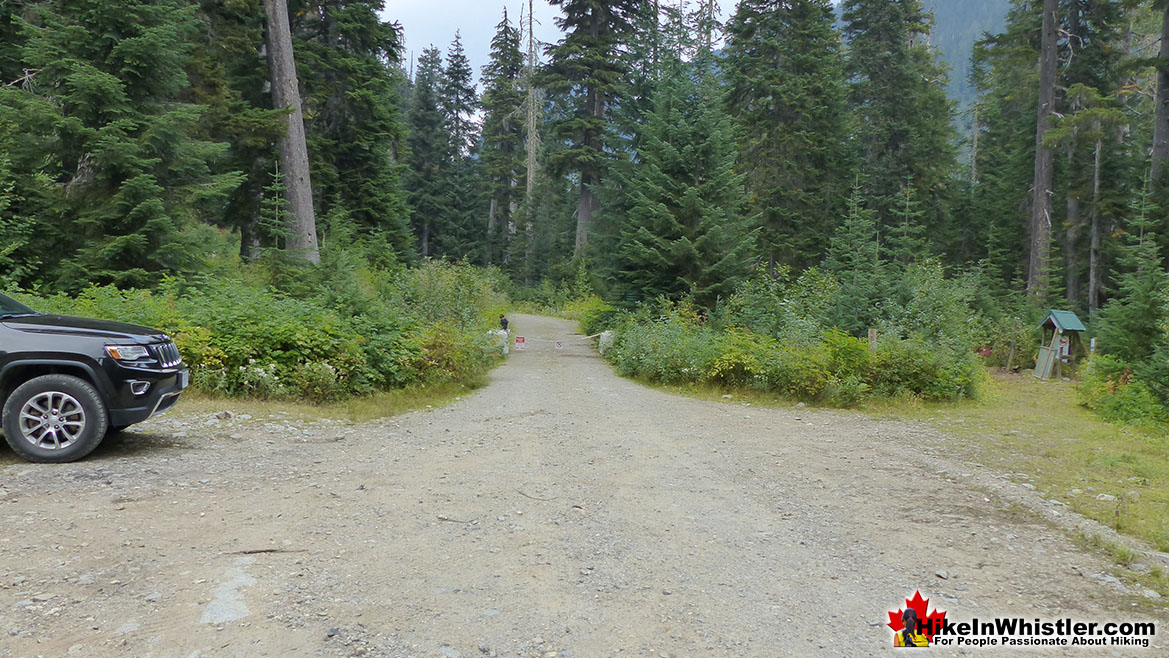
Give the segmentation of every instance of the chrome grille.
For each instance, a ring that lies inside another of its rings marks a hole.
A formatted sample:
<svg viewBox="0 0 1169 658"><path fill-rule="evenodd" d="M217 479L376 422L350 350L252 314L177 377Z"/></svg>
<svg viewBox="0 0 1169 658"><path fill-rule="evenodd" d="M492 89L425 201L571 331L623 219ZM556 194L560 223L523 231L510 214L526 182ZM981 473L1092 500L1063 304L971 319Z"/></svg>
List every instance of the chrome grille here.
<svg viewBox="0 0 1169 658"><path fill-rule="evenodd" d="M151 345L150 348L157 360L162 368L170 368L178 365L182 363L182 358L179 351L173 342L168 342L161 344Z"/></svg>

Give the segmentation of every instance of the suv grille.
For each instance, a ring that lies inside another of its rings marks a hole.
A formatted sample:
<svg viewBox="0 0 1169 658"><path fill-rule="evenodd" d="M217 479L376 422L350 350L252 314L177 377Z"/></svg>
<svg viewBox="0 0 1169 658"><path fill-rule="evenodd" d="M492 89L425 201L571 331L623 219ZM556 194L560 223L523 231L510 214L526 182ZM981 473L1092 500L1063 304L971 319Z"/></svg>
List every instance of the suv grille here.
<svg viewBox="0 0 1169 658"><path fill-rule="evenodd" d="M151 345L150 348L162 368L170 368L178 365L182 363L182 359L179 351L173 342L169 342L161 344Z"/></svg>

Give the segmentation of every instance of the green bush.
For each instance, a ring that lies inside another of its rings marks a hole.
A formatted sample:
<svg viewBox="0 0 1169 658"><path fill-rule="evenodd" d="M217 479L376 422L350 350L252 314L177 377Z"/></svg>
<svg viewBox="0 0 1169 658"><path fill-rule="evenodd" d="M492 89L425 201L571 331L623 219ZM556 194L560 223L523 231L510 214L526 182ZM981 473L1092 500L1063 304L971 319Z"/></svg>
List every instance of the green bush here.
<svg viewBox="0 0 1169 658"><path fill-rule="evenodd" d="M323 403L419 382L473 379L499 357L487 336L491 314L505 304L492 273L461 264L428 263L414 269L380 270L334 255L329 268L284 271L283 286L303 293L300 297L235 278L223 277L185 281L167 280L157 291L91 287L74 296L58 295L43 297L17 293L13 295L37 310L135 323L160 329L171 335L192 372L192 384L207 393L268 398L294 397Z"/></svg>
<svg viewBox="0 0 1169 658"><path fill-rule="evenodd" d="M764 365L764 378L766 389L798 400L815 401L820 399L829 386L831 375L828 351L822 343L802 346L785 346L772 352Z"/></svg>
<svg viewBox="0 0 1169 658"><path fill-rule="evenodd" d="M821 402L838 406L854 406L874 395L884 397L915 397L930 400L955 400L975 395L980 369L973 355L928 345L918 340L885 339L874 354L867 342L835 329L822 332L816 340L781 341L736 326L720 332L703 325L682 308L657 319L629 316L617 327L614 348L607 355L622 374L671 384L706 382L717 386L765 390L798 400Z"/></svg>
<svg viewBox="0 0 1169 658"><path fill-rule="evenodd" d="M684 318L674 315L655 321L630 321L623 325L618 333L609 355L621 374L671 384L699 382L704 378L714 360L718 357L721 348L718 338L712 331L688 321Z"/></svg>
<svg viewBox="0 0 1169 658"><path fill-rule="evenodd" d="M920 341L908 340L893 340L879 343L873 363L872 386L875 394L886 397L919 397L927 400L950 401L975 396L978 373L978 366L973 354L956 354L949 350L931 347Z"/></svg>
<svg viewBox="0 0 1169 658"><path fill-rule="evenodd" d="M1163 424L1169 422L1169 413L1158 395L1142 380L1135 375L1130 365L1118 357L1104 354L1095 354L1081 366L1077 397L1079 403L1093 410L1106 419L1116 422L1136 424Z"/></svg>
<svg viewBox="0 0 1169 658"><path fill-rule="evenodd" d="M716 384L733 387L751 387L766 388L766 376L765 363L778 346L775 340L754 334L742 329L732 329L722 336L719 346L719 354L710 364L706 374L706 380Z"/></svg>

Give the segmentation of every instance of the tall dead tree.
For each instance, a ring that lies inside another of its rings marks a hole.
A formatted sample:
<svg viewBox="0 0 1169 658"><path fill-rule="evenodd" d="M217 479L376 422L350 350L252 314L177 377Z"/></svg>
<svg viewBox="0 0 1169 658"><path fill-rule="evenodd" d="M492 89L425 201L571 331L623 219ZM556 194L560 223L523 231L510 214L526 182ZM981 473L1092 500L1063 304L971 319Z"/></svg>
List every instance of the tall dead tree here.
<svg viewBox="0 0 1169 658"><path fill-rule="evenodd" d="M535 247L533 193L539 165L538 157L541 144L540 127L540 118L542 110L542 92L536 85L536 77L538 65L538 55L537 42L534 37L533 0L529 0L528 13L528 43L527 64L525 76L526 81L525 118L526 145L524 215L524 228L526 240L525 255L528 267L524 270L530 276Z"/></svg>
<svg viewBox="0 0 1169 658"><path fill-rule="evenodd" d="M1055 94L1057 47L1056 20L1057 0L1043 0L1040 64L1040 73L1032 203L1030 223L1030 249L1027 286L1028 295L1033 298L1041 298L1047 290L1051 248L1052 208L1053 148L1044 142L1055 110Z"/></svg>
<svg viewBox="0 0 1169 658"><path fill-rule="evenodd" d="M274 107L286 111L287 129L279 144L279 167L284 174L285 192L289 215L288 225L289 235L287 249L303 254L304 258L315 264L320 261L315 222L310 174L298 81L293 54L286 0L264 0L263 4L268 23L267 38L268 58Z"/></svg>

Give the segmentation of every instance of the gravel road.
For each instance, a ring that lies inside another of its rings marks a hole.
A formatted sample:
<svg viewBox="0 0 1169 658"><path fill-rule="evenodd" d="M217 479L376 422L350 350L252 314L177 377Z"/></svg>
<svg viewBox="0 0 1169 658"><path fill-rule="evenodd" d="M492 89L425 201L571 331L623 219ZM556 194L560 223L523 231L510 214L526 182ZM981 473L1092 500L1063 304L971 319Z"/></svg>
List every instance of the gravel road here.
<svg viewBox="0 0 1169 658"><path fill-rule="evenodd" d="M494 372L489 386L447 407L366 423L249 416L246 403L226 403L219 417L178 413L149 421L80 463L56 466L15 463L5 451L0 482L0 656L277 657L321 656L586 658L616 656L685 657L869 656L891 651L887 615L917 590L956 620L1011 615L1105 621L1166 620L1161 608L1111 576L1104 558L1076 549L1063 531L1016 500L1033 493L971 465L948 461L944 437L920 427L807 408L763 409L728 400L710 403L658 392L617 377L567 322L516 315L512 327L530 343ZM1008 655L1166 655L1164 631L1150 648L1029 650ZM968 650L934 648L939 655L975 655Z"/></svg>

